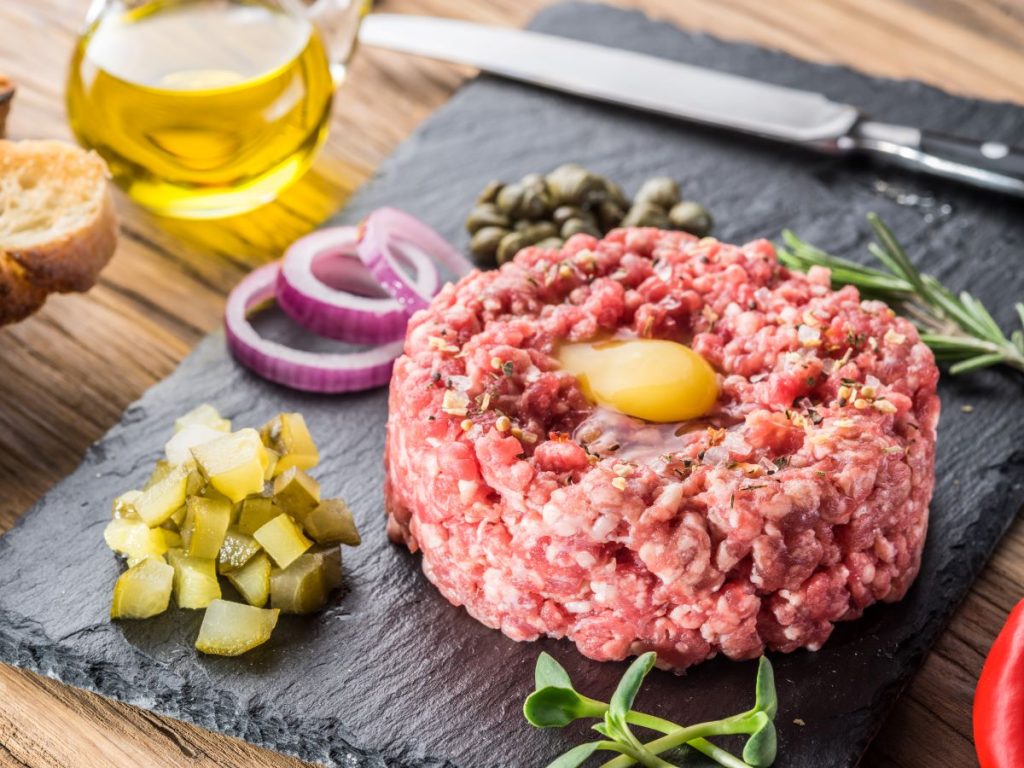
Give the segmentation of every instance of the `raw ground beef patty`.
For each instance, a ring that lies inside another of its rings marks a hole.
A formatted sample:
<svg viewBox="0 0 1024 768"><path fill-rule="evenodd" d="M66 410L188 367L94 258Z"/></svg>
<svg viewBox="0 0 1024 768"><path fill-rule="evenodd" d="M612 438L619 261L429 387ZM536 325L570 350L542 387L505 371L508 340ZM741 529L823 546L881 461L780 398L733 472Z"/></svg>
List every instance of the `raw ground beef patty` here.
<svg viewBox="0 0 1024 768"><path fill-rule="evenodd" d="M474 272L442 292L410 322L404 355L397 361L391 385L386 457L389 534L421 554L424 572L448 600L515 640L566 636L588 657L610 661L654 649L662 666L681 670L721 652L734 659L823 645L837 621L856 618L873 602L900 600L918 572L934 481L937 367L912 326L880 302L862 301L854 287L832 291L827 270L793 274L778 264L772 245L760 240L741 247L656 229L615 230L602 240L577 234L559 251L528 248L498 271ZM669 425L647 423L597 408L585 399L574 376L558 369L556 344L611 335L668 339L687 343L715 368L721 392L714 410L700 421Z"/></svg>

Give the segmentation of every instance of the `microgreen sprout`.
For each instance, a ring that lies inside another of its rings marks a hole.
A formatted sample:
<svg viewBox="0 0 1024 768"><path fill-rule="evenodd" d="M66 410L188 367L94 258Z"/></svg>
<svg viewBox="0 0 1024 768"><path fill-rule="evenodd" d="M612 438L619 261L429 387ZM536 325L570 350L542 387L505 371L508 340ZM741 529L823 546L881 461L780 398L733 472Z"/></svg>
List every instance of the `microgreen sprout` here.
<svg viewBox="0 0 1024 768"><path fill-rule="evenodd" d="M592 728L604 738L576 746L555 759L547 768L578 768L600 750L619 754L602 764L601 768L625 768L636 765L652 768L675 768L675 764L662 757L684 746L692 747L726 768L766 768L774 762L777 746L774 718L778 710L772 667L766 657L760 658L755 687L755 703L753 709L722 719L685 726L631 709L645 677L655 665L656 653L648 652L638 657L625 672L609 702L598 701L577 692L564 668L548 654L540 653L535 670L535 689L524 702L524 715L537 728L561 728L578 720L598 720ZM707 739L727 735L747 735L741 759ZM663 734L645 743L634 733L630 725Z"/></svg>

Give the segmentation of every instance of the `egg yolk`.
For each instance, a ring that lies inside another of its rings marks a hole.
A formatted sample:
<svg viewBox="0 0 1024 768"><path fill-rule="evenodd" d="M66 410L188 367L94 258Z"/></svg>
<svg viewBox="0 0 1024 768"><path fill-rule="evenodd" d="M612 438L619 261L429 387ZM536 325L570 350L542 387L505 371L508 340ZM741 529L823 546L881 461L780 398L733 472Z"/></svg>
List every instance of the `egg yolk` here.
<svg viewBox="0 0 1024 768"><path fill-rule="evenodd" d="M584 395L593 402L630 416L654 422L671 422L697 418L707 413L717 401L718 390L714 371L704 358L685 345L666 340L643 339L613 340L563 344L556 353L562 367L577 377Z"/></svg>

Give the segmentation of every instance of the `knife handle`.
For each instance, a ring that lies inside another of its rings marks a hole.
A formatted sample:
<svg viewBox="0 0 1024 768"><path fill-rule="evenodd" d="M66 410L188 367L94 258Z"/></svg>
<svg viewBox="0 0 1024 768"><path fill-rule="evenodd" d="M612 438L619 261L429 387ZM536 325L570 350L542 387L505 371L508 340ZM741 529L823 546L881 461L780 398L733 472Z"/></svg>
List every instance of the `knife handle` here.
<svg viewBox="0 0 1024 768"><path fill-rule="evenodd" d="M913 128L864 120L858 123L849 135L839 140L839 148L844 151L857 151L880 155L902 166L957 180L981 187L1024 198L1024 148L1016 147L1000 142L984 142Z"/></svg>

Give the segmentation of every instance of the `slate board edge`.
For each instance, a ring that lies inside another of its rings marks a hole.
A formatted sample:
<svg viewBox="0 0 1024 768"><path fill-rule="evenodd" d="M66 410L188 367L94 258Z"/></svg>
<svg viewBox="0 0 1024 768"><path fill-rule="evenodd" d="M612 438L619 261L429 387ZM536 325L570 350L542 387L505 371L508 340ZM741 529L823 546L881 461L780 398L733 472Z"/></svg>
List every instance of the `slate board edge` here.
<svg viewBox="0 0 1024 768"><path fill-rule="evenodd" d="M0 612L0 659L96 692L177 717L310 760L339 761L346 765L392 765L372 753L360 751L346 744L329 721L293 723L282 717L264 710L259 714L260 726L256 730L239 727L244 708L229 698L210 696L205 699L207 713L203 718L182 714L172 698L152 704L135 701L123 695L124 679L116 677L116 671L78 655L53 653L35 656L31 648L18 642L7 630L25 619L11 612ZM145 410L147 399L164 386L168 386L191 365L198 365L203 355L222 348L223 338L219 331L202 342L172 375L152 389L126 410L126 418ZM876 699L878 706L889 710L905 685L899 684L877 692ZM98 446L117 432L116 426L88 450L76 473L87 470ZM969 567L973 579L991 554L990 550L982 555L977 555ZM920 663L930 643L919 643L913 657L915 667ZM953 604L931 631L934 635L947 623L955 608ZM417 766L447 766L452 764L442 759L417 762ZM412 151L420 131L416 132L400 151ZM558 12L563 8L590 4L568 3L550 9L544 13ZM9 542L7 536L0 538L0 558ZM725 41L729 45L757 50L756 46ZM771 50L773 55L788 59L793 57ZM654 22L667 27L676 28L665 22ZM957 604L967 592L964 587ZM282 734L276 738L268 733ZM1007 527L1000 524L1001 533ZM451 108L450 103L440 109ZM929 86L920 86L941 92ZM20 526L21 519L12 532Z"/></svg>

